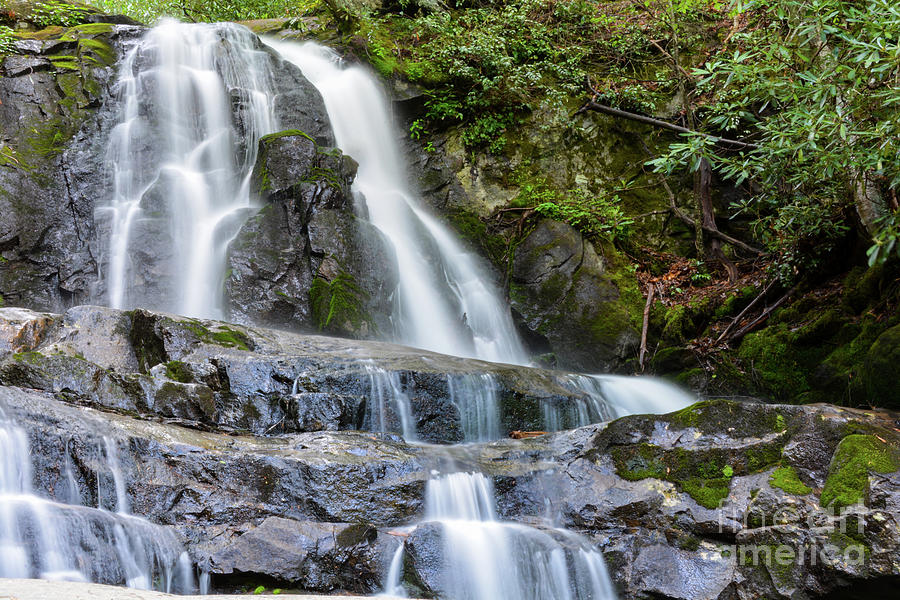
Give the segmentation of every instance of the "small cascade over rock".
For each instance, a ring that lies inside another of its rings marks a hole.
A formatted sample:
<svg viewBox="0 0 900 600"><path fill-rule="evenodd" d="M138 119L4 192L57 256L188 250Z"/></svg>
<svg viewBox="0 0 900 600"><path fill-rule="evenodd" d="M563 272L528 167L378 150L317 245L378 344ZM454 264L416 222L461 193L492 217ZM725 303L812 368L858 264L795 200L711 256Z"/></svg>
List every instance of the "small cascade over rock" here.
<svg viewBox="0 0 900 600"><path fill-rule="evenodd" d="M679 410L697 402L697 397L670 383L651 377L604 375L567 374L560 377L560 384L573 391L583 393L586 397L579 399L571 399L565 403L544 403L542 408L546 431L558 431L611 420L631 414L662 414Z"/></svg>
<svg viewBox="0 0 900 600"><path fill-rule="evenodd" d="M232 24L185 24L169 20L152 29L126 55L119 71L120 119L111 135L107 158L112 187L112 202L98 211L109 216L108 265L105 276L109 304L114 307L153 307L195 317L222 317L221 294L227 245L241 225L250 202L248 183L260 137L275 130L274 95L268 54L248 29Z"/></svg>
<svg viewBox="0 0 900 600"><path fill-rule="evenodd" d="M412 415L411 404L408 393L398 373L367 363L365 368L369 382L366 421L371 431L384 432L390 431L394 428L389 426L389 420L393 415L398 419L403 438L407 441L415 441L417 437L415 422Z"/></svg>
<svg viewBox="0 0 900 600"><path fill-rule="evenodd" d="M425 523L410 535L407 545L410 556L426 586L441 597L457 600L613 600L616 596L602 556L587 539L571 532L550 527L535 527L498 520L490 480L480 473L455 472L431 477L426 488ZM431 535L439 535L442 541L439 548L421 546Z"/></svg>
<svg viewBox="0 0 900 600"><path fill-rule="evenodd" d="M495 440L501 437L499 407L497 398L499 387L495 376L489 373L476 374L448 375L448 390L451 402L456 406L459 412L462 431L466 442L481 442Z"/></svg>
<svg viewBox="0 0 900 600"><path fill-rule="evenodd" d="M400 276L393 311L393 336L397 342L457 356L474 357L492 361L525 364L527 357L512 320L509 309L479 258L465 249L448 229L422 207L420 201L408 188L406 167L395 139L390 109L384 92L374 75L358 67L344 68L333 51L312 43L302 44L267 40L285 59L297 65L322 94L338 146L360 164L353 186L362 212L387 238L394 247Z"/></svg>
<svg viewBox="0 0 900 600"><path fill-rule="evenodd" d="M186 552L171 530L129 514L124 479L120 469L114 440L107 438L103 449L111 472L103 476L113 481L114 504L117 512L58 502L42 496L32 486L33 477L29 441L24 431L17 426L0 403L0 577L31 578L123 584L133 588L189 594L196 592L192 564ZM81 498L68 460L65 466L69 500ZM102 501L102 491L98 489L98 501Z"/></svg>

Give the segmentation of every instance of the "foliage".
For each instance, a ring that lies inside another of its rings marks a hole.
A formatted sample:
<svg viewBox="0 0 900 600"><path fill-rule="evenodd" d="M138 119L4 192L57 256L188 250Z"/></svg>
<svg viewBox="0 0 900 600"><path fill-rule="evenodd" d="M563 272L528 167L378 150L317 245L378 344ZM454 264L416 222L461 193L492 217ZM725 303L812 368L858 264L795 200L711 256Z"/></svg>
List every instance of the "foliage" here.
<svg viewBox="0 0 900 600"><path fill-rule="evenodd" d="M0 25L0 55L11 52L14 47L14 43L15 39L12 28Z"/></svg>
<svg viewBox="0 0 900 600"><path fill-rule="evenodd" d="M633 220L626 217L620 205L621 200L618 195L606 196L595 195L581 188L576 188L563 195L554 195L554 197L534 206L535 212L545 217L566 222L589 237L600 239L623 240L629 235Z"/></svg>
<svg viewBox="0 0 900 600"><path fill-rule="evenodd" d="M84 23L87 16L91 12L89 8L54 0L49 1L36 4L29 18L34 24L40 28L52 26L57 26L70 27Z"/></svg>
<svg viewBox="0 0 900 600"><path fill-rule="evenodd" d="M90 0L91 4L109 13L126 14L144 23L153 23L161 17L168 16L190 21L235 21L257 19L294 17L302 15L319 4L319 0L163 0L157 3L152 3L145 0Z"/></svg>
<svg viewBox="0 0 900 600"><path fill-rule="evenodd" d="M750 25L730 38L729 44L693 72L703 102L699 112L704 130L748 140L755 146L739 148L717 143L705 134L688 135L651 164L659 171L670 172L682 166L695 170L704 157L720 175L752 190L752 198L733 207L754 217L757 233L776 256L778 275L788 281L819 266L849 229L848 210L861 200L854 191L865 178L870 179L885 199L900 185L900 6L890 0L748 0L737 0L734 6L737 19L745 18ZM870 255L875 263L885 259L897 231L893 221L883 224Z"/></svg>

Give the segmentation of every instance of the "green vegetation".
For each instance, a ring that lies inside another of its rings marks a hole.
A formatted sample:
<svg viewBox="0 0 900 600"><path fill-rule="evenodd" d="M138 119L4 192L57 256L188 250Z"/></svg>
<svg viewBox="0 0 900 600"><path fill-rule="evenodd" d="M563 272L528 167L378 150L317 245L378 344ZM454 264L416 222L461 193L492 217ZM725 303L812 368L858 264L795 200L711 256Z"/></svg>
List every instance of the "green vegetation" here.
<svg viewBox="0 0 900 600"><path fill-rule="evenodd" d="M319 330L340 330L351 333L364 326L373 326L372 320L363 307L368 296L366 292L357 284L354 277L342 269L331 281L319 276L314 279L310 287L310 298L313 318Z"/></svg>
<svg viewBox="0 0 900 600"><path fill-rule="evenodd" d="M182 383L193 383L194 379L191 369L187 364L181 361L173 360L166 363L165 368L166 377L174 381Z"/></svg>
<svg viewBox="0 0 900 600"><path fill-rule="evenodd" d="M88 15L93 11L88 7L62 1L50 0L50 1L36 3L29 18L38 28L43 28L54 26L70 27L84 23Z"/></svg>
<svg viewBox="0 0 900 600"><path fill-rule="evenodd" d="M788 493L798 495L804 495L808 494L813 490L804 484L800 480L794 468L790 466L780 467L775 469L770 477L769 483L773 487L781 489Z"/></svg>
<svg viewBox="0 0 900 600"><path fill-rule="evenodd" d="M869 486L869 472L891 473L900 469L900 450L895 446L874 435L851 434L843 438L835 451L820 499L820 503L824 508L829 506L838 509L865 501Z"/></svg>

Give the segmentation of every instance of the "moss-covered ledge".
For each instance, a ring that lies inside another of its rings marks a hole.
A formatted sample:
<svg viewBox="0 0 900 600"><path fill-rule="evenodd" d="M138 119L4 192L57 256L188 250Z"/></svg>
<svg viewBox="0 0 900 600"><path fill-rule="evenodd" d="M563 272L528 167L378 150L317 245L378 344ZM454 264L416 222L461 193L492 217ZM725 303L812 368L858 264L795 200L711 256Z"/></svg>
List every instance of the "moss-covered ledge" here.
<svg viewBox="0 0 900 600"><path fill-rule="evenodd" d="M866 500L870 473L891 473L900 469L900 436L893 426L891 413L843 409L828 405L807 406L783 405L716 399L700 402L682 410L664 415L636 415L620 418L598 433L586 454L587 458L609 457L619 477L631 481L653 478L670 482L702 506L713 509L729 496L733 478L769 472L769 486L794 495L816 494L822 507L842 508ZM824 487L815 484L826 475Z"/></svg>

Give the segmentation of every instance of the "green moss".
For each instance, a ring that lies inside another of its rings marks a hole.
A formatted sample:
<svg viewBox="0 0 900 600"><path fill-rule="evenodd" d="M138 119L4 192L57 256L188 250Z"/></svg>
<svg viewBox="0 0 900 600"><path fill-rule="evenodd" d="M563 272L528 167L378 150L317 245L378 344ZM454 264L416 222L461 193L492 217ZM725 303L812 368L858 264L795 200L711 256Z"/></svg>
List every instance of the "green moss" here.
<svg viewBox="0 0 900 600"><path fill-rule="evenodd" d="M299 136L303 137L315 143L315 139L307 133L297 129L290 129L268 134L260 138L260 143L265 145L270 143L275 140L286 137Z"/></svg>
<svg viewBox="0 0 900 600"><path fill-rule="evenodd" d="M837 448L831 462L828 475L820 499L821 506L826 507L830 506L838 509L864 501L869 487L869 471L880 473L891 473L900 469L900 450L873 435L852 434L843 438Z"/></svg>
<svg viewBox="0 0 900 600"><path fill-rule="evenodd" d="M221 326L215 330L211 330L204 326L199 321L191 320L191 321L180 322L197 337L202 342L230 348L236 348L242 350L252 350L255 346L250 337L243 332L228 326Z"/></svg>
<svg viewBox="0 0 900 600"><path fill-rule="evenodd" d="M807 495L813 490L801 482L794 468L790 466L785 467L778 467L770 476L769 482L771 486L781 489L788 493L798 495Z"/></svg>
<svg viewBox="0 0 900 600"><path fill-rule="evenodd" d="M166 363L166 367L165 371L168 378L181 383L192 383L194 380L192 372L190 368L186 363L177 360L173 360Z"/></svg>
<svg viewBox="0 0 900 600"><path fill-rule="evenodd" d="M617 447L613 449L612 457L617 467L617 474L624 479L634 481L649 478L666 479L666 465L662 461L663 452L659 447L649 444L642 444L636 447Z"/></svg>
<svg viewBox="0 0 900 600"><path fill-rule="evenodd" d="M367 293L357 284L354 277L342 269L331 281L319 276L314 279L310 287L309 294L312 311L312 316L317 327L322 330L340 331L346 333L354 333L363 327L375 327L371 317L364 308L364 304L368 297Z"/></svg>
<svg viewBox="0 0 900 600"><path fill-rule="evenodd" d="M249 337L241 331L225 326L218 330L213 332L211 338L214 342L221 346L237 348L241 350L250 350L253 344Z"/></svg>
<svg viewBox="0 0 900 600"><path fill-rule="evenodd" d="M730 478L707 479L699 478L690 478L681 482L682 489L692 497L699 504L709 509L716 509L729 493Z"/></svg>

